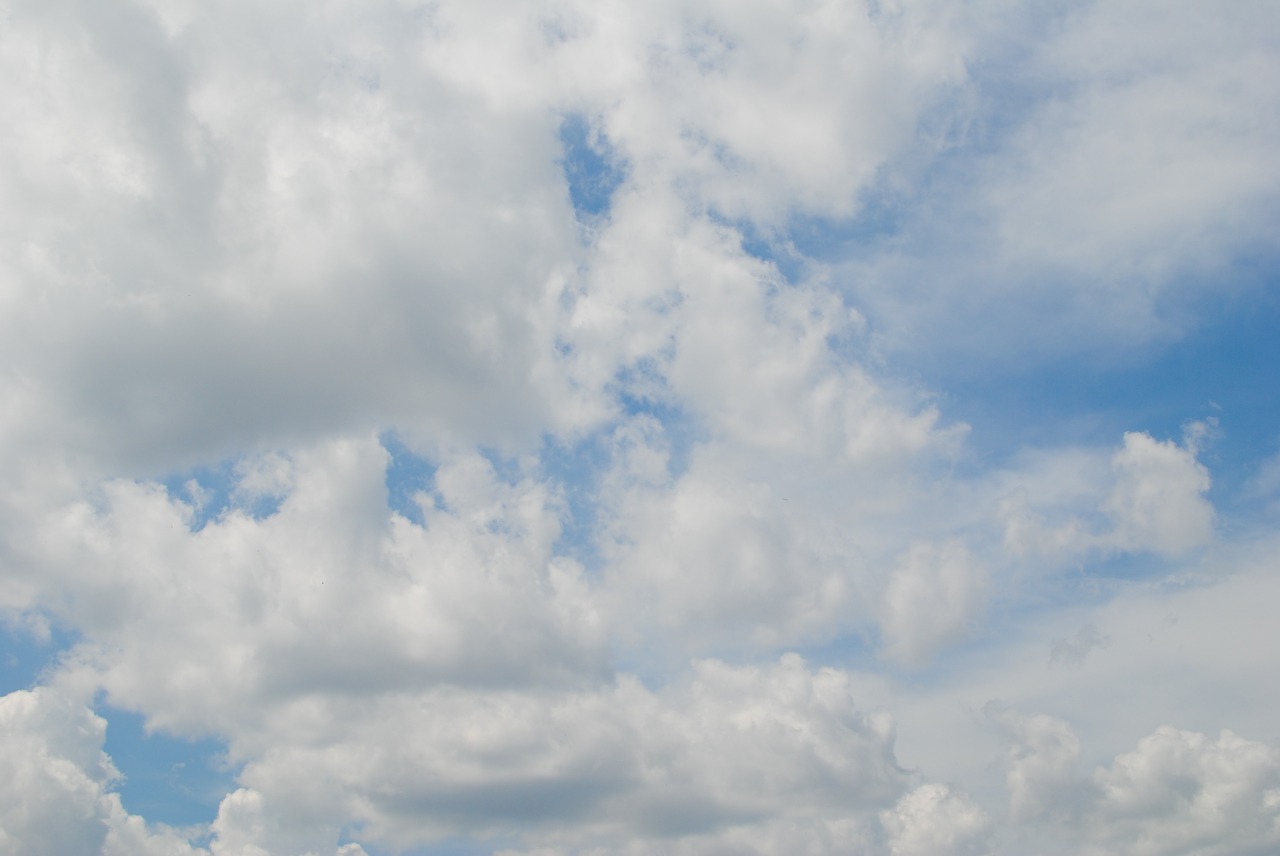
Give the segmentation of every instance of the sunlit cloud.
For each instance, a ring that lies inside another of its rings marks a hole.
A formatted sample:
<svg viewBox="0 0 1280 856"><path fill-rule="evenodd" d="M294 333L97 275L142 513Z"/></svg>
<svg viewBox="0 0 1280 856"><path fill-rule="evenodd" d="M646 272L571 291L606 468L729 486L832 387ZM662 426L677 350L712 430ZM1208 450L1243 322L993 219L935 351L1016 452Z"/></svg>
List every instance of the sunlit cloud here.
<svg viewBox="0 0 1280 856"><path fill-rule="evenodd" d="M57 0L0 7L0 507L0 854L282 856L669 854L1260 854L1280 847L1275 551L1277 546L1276 257L1280 15L1267 2L1068 4L873 2L234 2Z"/></svg>

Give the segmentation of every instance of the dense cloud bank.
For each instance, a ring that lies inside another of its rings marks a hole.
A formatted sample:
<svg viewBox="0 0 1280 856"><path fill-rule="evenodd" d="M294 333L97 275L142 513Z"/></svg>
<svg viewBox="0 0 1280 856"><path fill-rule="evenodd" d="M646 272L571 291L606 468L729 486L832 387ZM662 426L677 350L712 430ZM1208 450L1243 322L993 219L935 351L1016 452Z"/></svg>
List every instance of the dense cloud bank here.
<svg viewBox="0 0 1280 856"><path fill-rule="evenodd" d="M1280 648L1273 618L1280 481L1274 448L1233 443L1230 414L1206 399L1167 426L1150 421L1161 389L1133 389L1103 440L1087 403L1047 395L1045 439L998 448L958 416L966 393L1111 365L1159 365L1222 299L1266 309L1280 190L1280 15L1269 2L1060 4L736 0L732 2L251 2L0 0L0 519L0 613L11 641L46 654L33 679L0 698L0 854L280 856L450 852L520 854L1264 854L1280 848ZM232 784L197 825L170 824L130 804L126 760L105 753L113 711L138 712L154 734L219 742ZM1250 470L1225 504L1213 470L1226 451Z"/></svg>

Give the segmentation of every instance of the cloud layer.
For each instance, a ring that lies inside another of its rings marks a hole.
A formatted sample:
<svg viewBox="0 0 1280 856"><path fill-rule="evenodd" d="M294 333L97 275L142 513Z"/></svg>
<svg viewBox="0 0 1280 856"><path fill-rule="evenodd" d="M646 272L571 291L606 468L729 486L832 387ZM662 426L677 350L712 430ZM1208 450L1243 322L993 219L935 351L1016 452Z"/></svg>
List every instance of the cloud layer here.
<svg viewBox="0 0 1280 856"><path fill-rule="evenodd" d="M11 641L51 646L41 671L0 698L0 853L378 856L383 853L694 854L1260 854L1280 846L1280 735L1274 732L1275 452L1238 438L1209 400L1172 428L1147 418L1162 391L1135 387L1104 438L1099 413L1046 393L1048 439L1002 448L957 417L963 397L1103 366L1158 365L1228 300L1265 314L1277 201L1277 15L1268 4L1047 4L899 2L250 2L0 2L0 96L11 130L0 142L0 611ZM137 810L127 755L105 753L114 710L140 713L150 733L218 742L234 785L191 827ZM1226 455L1253 468L1238 495L1225 496L1214 469Z"/></svg>

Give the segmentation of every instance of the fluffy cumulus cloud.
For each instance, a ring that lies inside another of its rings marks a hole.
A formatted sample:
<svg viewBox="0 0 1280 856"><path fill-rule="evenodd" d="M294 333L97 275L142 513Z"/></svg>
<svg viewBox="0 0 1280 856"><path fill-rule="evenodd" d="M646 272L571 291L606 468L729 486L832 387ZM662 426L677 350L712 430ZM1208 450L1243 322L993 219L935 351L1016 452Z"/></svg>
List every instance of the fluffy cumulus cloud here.
<svg viewBox="0 0 1280 856"><path fill-rule="evenodd" d="M893 809L882 814L882 821L890 833L890 853L894 856L927 856L931 854L957 854L982 852L990 820L983 811L964 795L955 793L947 785L927 783L902 797Z"/></svg>
<svg viewBox="0 0 1280 856"><path fill-rule="evenodd" d="M1269 4L1046 3L823 0L649 2L399 0L204 4L187 0L0 0L0 637L0 855L363 856L394 853L611 854L1262 854L1280 846L1280 748L1275 731L1275 448L1280 415L1253 390L1256 365L1270 365L1277 170L1280 17ZM217 746L218 783L194 785L202 746Z"/></svg>
<svg viewBox="0 0 1280 856"><path fill-rule="evenodd" d="M1280 754L1272 747L1242 738L1226 729L1215 739L1207 735L1164 726L1140 740L1135 750L1120 756L1108 767L1097 769L1091 782L1102 795L1094 810L1097 834L1108 847L1127 846L1139 853L1160 854L1191 850L1195 852L1263 852L1280 844Z"/></svg>
<svg viewBox="0 0 1280 856"><path fill-rule="evenodd" d="M1226 729L1216 737L1163 725L1139 740L1136 747L1085 775L1080 769L1081 743L1065 721L1043 714L1027 716L1008 709L994 709L988 713L1010 738L1007 772L1010 788L1010 817L1024 825L1035 819L1047 818L1051 831L1047 839L1060 841L1059 852L1161 854L1264 853L1280 845L1280 753L1272 746L1245 739ZM1042 827L1029 835L1044 836Z"/></svg>
<svg viewBox="0 0 1280 856"><path fill-rule="evenodd" d="M550 552L559 528L544 489L529 483L501 484L483 458L469 457L441 465L422 526L388 511L383 480L386 453L374 439L300 450L293 457L292 487L273 514L258 521L237 508L191 532L193 508L155 488L117 480L104 485L100 510L80 502L58 511L37 534L52 567L93 568L92 578L68 584L46 610L90 634L63 664L66 675L90 675L117 702L153 712L165 726L184 731L224 733L247 724L242 713L313 692L343 694L378 693L442 681L477 686L574 682L608 673L601 615L589 596L580 566ZM165 621L165 646L153 645L157 620Z"/></svg>
<svg viewBox="0 0 1280 856"><path fill-rule="evenodd" d="M0 853L13 854L46 853L101 853L107 856L142 854L149 856L195 856L198 852L176 831L164 828L148 829L142 818L127 813L111 787L119 774L102 750L107 723L78 700L44 686L31 691L16 691L0 698L0 723L4 728L5 742L0 761L4 771L4 810L0 817Z"/></svg>
<svg viewBox="0 0 1280 856"><path fill-rule="evenodd" d="M1213 509L1203 495L1210 487L1208 471L1194 459L1194 451L1179 447L1171 442L1159 443L1146 434L1126 433L1123 448L1111 459L1117 482L1102 508L1115 523L1114 541L1122 547L1151 549L1163 553L1178 553L1209 542L1213 523Z"/></svg>
<svg viewBox="0 0 1280 856"><path fill-rule="evenodd" d="M1146 432L1125 432L1122 445L1106 461L1098 454L1069 453L1037 458L1033 465L1005 476L998 514L1004 523L1004 545L1016 554L1064 557L1089 553L1152 552L1175 558L1212 541L1216 510L1205 496L1212 484L1208 470L1198 459L1198 435L1209 429L1206 423L1190 423L1182 445L1172 440L1158 441Z"/></svg>
<svg viewBox="0 0 1280 856"><path fill-rule="evenodd" d="M860 813L900 792L907 774L894 763L892 721L885 714L866 714L855 708L846 675L831 669L812 671L793 654L772 666L741 668L714 661L696 662L686 680L656 693L627 677L595 687L551 693L504 690L481 695L443 688L360 705L364 715L342 735L280 736L266 755L248 766L241 777L282 811L312 811L328 800L335 815L353 817L376 839L405 843L468 832L492 835L519 831L552 839L618 840L709 838L727 828L765 826L785 820L805 827L837 817L856 822Z"/></svg>

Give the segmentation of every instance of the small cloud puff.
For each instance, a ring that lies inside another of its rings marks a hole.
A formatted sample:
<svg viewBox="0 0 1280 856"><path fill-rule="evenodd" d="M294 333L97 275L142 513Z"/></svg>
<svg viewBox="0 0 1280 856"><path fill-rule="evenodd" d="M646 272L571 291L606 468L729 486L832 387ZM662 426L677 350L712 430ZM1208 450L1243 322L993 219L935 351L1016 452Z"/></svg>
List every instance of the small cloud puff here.
<svg viewBox="0 0 1280 856"><path fill-rule="evenodd" d="M1101 508L1115 524L1108 541L1115 547L1124 550L1149 550L1166 555L1177 555L1209 542L1213 535L1214 509L1204 495L1211 488L1208 470L1197 461L1195 445L1180 446L1172 441L1158 442L1147 433L1127 432L1124 436L1124 446L1111 458L1116 484Z"/></svg>
<svg viewBox="0 0 1280 856"><path fill-rule="evenodd" d="M1183 443L1156 440L1146 432L1125 432L1122 446L1111 455L1108 472L1099 462L1079 453L1061 453L1062 462L1075 465L1075 473L1059 472L1053 463L1039 462L1039 468L1015 476L1013 487L999 503L997 515L1003 526L1005 548L1015 555L1061 561L1092 552L1109 553L1151 552L1175 558L1213 541L1216 512L1206 495L1212 483L1207 469L1196 457L1205 434L1191 429Z"/></svg>

